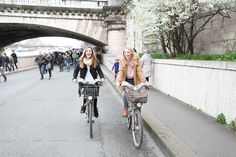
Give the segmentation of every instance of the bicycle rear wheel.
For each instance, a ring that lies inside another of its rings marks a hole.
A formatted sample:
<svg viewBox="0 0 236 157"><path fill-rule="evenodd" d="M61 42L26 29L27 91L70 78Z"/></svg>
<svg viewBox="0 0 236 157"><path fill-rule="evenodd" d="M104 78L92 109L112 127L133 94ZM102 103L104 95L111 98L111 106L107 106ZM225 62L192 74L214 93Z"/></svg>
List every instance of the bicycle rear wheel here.
<svg viewBox="0 0 236 157"><path fill-rule="evenodd" d="M134 146L139 149L141 146L143 139L143 124L141 116L141 113L139 109L135 109L134 114L132 118L133 118L132 121L133 119L132 126L132 133Z"/></svg>

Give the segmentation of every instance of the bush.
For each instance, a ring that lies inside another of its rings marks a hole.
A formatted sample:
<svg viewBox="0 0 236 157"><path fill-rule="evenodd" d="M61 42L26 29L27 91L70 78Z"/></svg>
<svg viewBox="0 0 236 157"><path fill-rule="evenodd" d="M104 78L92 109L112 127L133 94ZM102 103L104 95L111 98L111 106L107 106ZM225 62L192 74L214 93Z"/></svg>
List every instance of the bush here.
<svg viewBox="0 0 236 157"><path fill-rule="evenodd" d="M217 117L217 122L221 124L226 124L226 119L223 113L220 113Z"/></svg>
<svg viewBox="0 0 236 157"><path fill-rule="evenodd" d="M232 121L227 125L228 128L233 129L235 130L236 128L235 123L236 122Z"/></svg>
<svg viewBox="0 0 236 157"><path fill-rule="evenodd" d="M223 54L194 54L192 55L188 53L184 53L176 57L175 58L175 59L179 59L194 60L210 60L227 61L236 61L236 52L226 52ZM156 52L154 52L151 54L154 59L171 59L171 56L167 54Z"/></svg>

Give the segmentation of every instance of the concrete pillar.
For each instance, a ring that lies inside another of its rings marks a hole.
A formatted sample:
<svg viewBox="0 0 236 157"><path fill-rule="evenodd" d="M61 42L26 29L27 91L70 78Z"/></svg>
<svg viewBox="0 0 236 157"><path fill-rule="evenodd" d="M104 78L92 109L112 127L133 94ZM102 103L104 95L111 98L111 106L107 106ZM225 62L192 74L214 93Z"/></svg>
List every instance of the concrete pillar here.
<svg viewBox="0 0 236 157"><path fill-rule="evenodd" d="M124 49L126 45L126 35L125 26L125 22L118 21L116 21L111 22L107 22L107 28L108 40L108 44L107 53L117 56L117 55L121 54L121 53Z"/></svg>

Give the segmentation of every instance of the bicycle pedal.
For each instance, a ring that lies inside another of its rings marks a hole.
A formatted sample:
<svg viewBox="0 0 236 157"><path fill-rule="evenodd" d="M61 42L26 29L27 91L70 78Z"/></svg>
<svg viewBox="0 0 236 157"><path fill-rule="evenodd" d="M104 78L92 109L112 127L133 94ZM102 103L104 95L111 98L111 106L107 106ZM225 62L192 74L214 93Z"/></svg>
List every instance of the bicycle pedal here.
<svg viewBox="0 0 236 157"><path fill-rule="evenodd" d="M88 123L91 121L87 120L87 124ZM92 120L92 123L94 123L94 120Z"/></svg>

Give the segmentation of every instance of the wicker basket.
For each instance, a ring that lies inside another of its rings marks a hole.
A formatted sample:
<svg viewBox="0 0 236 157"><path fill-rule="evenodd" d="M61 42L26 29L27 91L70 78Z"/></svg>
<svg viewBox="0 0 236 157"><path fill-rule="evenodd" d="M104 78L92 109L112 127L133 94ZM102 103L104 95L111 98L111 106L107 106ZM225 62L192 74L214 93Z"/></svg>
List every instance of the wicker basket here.
<svg viewBox="0 0 236 157"><path fill-rule="evenodd" d="M146 90L147 91L142 91L138 92L134 90L130 90L126 92L127 94L128 100L133 103L146 103L147 101L148 95L148 91Z"/></svg>
<svg viewBox="0 0 236 157"><path fill-rule="evenodd" d="M99 85L95 85L87 84L85 86L84 84L82 88L84 88L83 92L84 96L84 98L88 98L86 97L91 96L94 98L99 96Z"/></svg>

